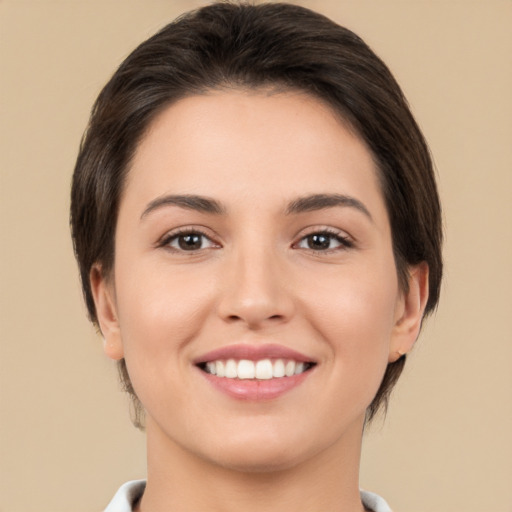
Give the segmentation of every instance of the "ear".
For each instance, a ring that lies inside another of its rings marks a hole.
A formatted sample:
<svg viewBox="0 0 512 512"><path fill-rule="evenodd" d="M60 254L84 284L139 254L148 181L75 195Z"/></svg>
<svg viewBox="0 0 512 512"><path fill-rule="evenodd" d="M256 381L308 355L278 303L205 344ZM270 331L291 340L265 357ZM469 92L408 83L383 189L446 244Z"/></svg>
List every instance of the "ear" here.
<svg viewBox="0 0 512 512"><path fill-rule="evenodd" d="M418 265L409 268L408 291L403 293L397 305L395 321L390 347L389 358L389 362L394 362L411 350L419 334L424 313L429 293L429 269L426 262L423 262Z"/></svg>
<svg viewBox="0 0 512 512"><path fill-rule="evenodd" d="M89 276L97 316L101 332L103 336L103 348L106 355L113 360L119 360L123 358L124 354L119 323L117 313L114 286L104 274L100 265L96 263L91 269Z"/></svg>

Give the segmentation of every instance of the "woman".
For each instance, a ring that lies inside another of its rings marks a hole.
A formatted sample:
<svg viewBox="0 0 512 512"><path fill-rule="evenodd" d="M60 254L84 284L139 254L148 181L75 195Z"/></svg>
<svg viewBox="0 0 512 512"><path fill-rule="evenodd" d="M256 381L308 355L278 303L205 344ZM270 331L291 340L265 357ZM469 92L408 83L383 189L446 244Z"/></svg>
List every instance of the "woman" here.
<svg viewBox="0 0 512 512"><path fill-rule="evenodd" d="M389 511L383 498L359 490L358 473L363 427L386 402L419 332L423 318L437 304L442 269L440 209L429 151L399 88L388 69L356 35L314 12L288 4L236 5L221 2L182 17L139 46L123 63L98 97L79 154L73 179L71 215L73 237L89 314L103 335L105 354L118 361L122 381L134 400L137 426L146 425L148 452L148 482L130 482L119 490L106 511L262 510Z"/></svg>

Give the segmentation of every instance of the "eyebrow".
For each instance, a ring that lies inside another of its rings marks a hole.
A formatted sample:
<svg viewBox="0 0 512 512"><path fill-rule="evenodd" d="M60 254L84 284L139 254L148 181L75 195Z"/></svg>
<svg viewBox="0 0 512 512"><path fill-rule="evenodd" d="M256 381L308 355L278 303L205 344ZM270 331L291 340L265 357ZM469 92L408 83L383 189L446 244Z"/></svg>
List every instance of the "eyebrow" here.
<svg viewBox="0 0 512 512"><path fill-rule="evenodd" d="M369 211L361 201L351 196L336 194L316 194L312 195L301 197L291 202L286 211L287 214L295 214L319 210L340 206L354 208L361 212L372 221L374 221Z"/></svg>
<svg viewBox="0 0 512 512"><path fill-rule="evenodd" d="M140 219L142 219L150 213L162 207L169 206L176 206L205 213L220 215L226 212L220 202L207 197L195 195L166 195L157 198L150 202L142 214Z"/></svg>
<svg viewBox="0 0 512 512"><path fill-rule="evenodd" d="M349 207L354 208L361 212L373 222L372 216L369 211L363 203L354 197L340 194L313 194L296 199L290 202L286 210L286 215L297 214L314 211L335 207ZM183 208L211 214L220 215L224 214L226 210L220 202L214 199L203 196L186 194L188 195L165 195L157 198L150 202L142 214L141 219L153 211L166 206L177 206Z"/></svg>

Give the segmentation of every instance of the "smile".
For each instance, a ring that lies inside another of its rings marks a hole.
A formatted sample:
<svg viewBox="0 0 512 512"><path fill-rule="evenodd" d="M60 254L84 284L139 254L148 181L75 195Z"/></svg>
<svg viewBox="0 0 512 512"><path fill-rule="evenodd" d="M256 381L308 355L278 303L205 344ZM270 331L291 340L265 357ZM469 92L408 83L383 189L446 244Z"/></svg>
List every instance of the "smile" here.
<svg viewBox="0 0 512 512"><path fill-rule="evenodd" d="M291 377L295 375L299 375L310 369L314 363L291 360L279 359L272 360L267 358L254 361L246 359L234 360L236 359L209 361L200 365L200 368L209 374L223 378L245 380L253 379L258 380L266 380Z"/></svg>
<svg viewBox="0 0 512 512"><path fill-rule="evenodd" d="M272 344L239 344L225 346L198 357L194 362L201 374L214 388L234 399L254 401L266 401L276 399L291 391L301 385L313 372L318 363L312 357L285 346Z"/></svg>

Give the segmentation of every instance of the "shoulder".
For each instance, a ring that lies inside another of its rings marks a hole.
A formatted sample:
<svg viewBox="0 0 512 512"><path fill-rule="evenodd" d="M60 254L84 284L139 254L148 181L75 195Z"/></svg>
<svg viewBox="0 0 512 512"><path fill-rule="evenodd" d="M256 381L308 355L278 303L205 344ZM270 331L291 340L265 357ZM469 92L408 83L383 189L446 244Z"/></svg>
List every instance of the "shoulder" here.
<svg viewBox="0 0 512 512"><path fill-rule="evenodd" d="M105 512L132 512L135 504L143 494L146 484L146 480L135 480L124 483L119 489L104 511Z"/></svg>

